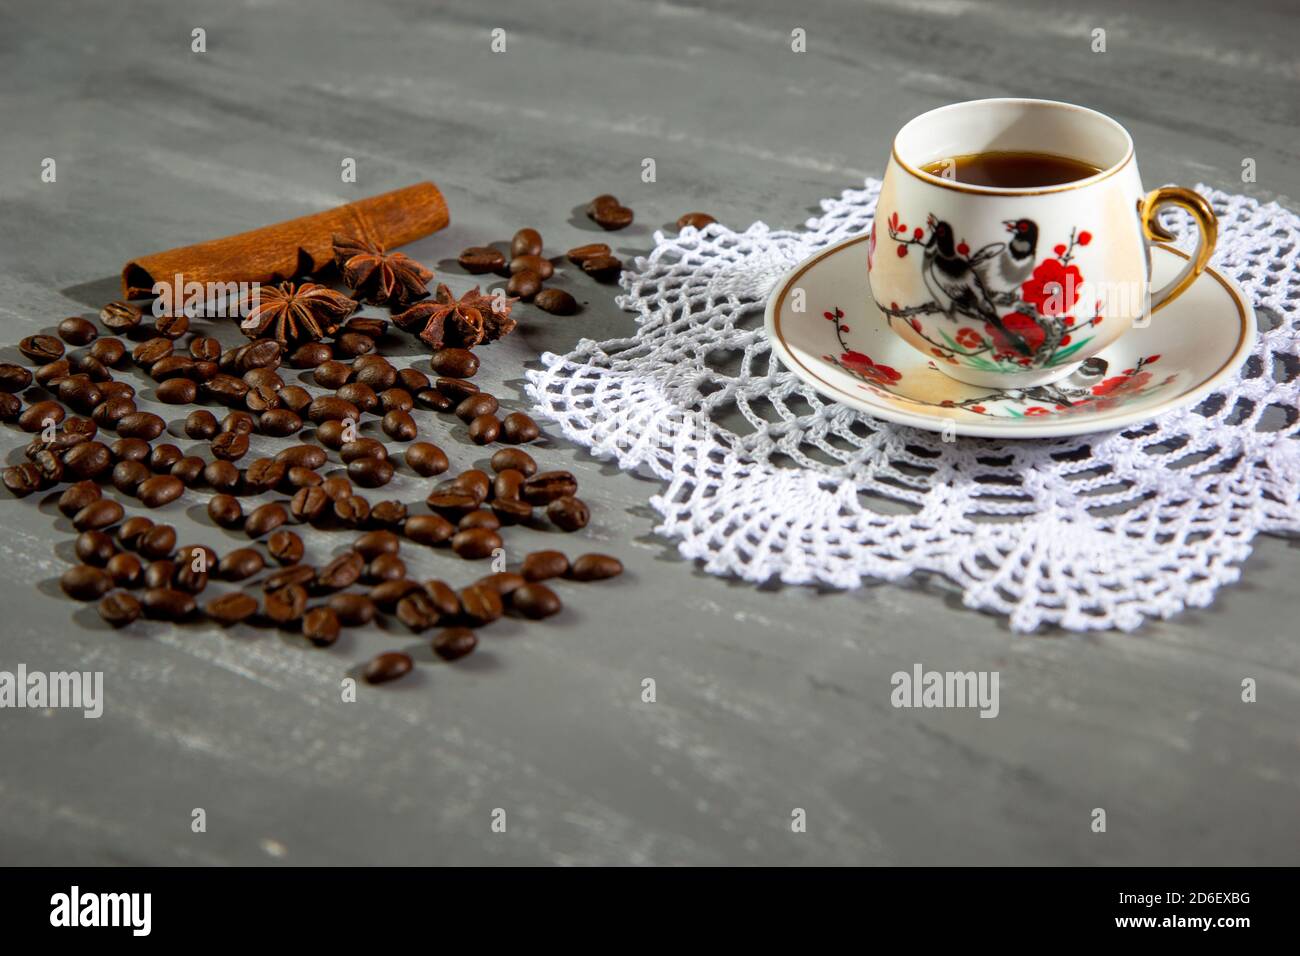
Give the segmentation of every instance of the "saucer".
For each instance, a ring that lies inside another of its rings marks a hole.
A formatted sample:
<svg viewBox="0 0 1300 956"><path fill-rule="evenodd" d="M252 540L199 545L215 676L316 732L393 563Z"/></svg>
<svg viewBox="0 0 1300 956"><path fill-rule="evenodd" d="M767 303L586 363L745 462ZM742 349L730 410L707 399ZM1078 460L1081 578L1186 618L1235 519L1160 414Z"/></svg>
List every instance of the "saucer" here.
<svg viewBox="0 0 1300 956"><path fill-rule="evenodd" d="M1252 306L1235 283L1209 268L1178 298L1153 315L1147 327L1133 329L1059 381L1049 385L1002 389L962 384L939 370L940 357L928 359L890 330L870 294L866 266L866 234L825 249L801 263L777 283L766 307L766 331L783 364L822 395L878 418L922 429L966 436L1005 438L1059 437L1127 427L1200 400L1240 367L1253 346L1257 329ZM1187 256L1163 245L1152 249L1153 281L1157 287L1175 275Z"/></svg>

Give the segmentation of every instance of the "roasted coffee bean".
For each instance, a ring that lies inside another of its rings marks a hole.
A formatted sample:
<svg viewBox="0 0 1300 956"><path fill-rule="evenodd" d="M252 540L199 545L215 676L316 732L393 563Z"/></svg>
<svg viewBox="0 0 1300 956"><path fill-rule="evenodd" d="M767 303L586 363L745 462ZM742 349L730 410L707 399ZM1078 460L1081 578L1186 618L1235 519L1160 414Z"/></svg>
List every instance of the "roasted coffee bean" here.
<svg viewBox="0 0 1300 956"><path fill-rule="evenodd" d="M473 651L478 643L478 639L474 632L468 628L462 627L451 627L443 630L436 635L432 642L432 647L435 653L444 660L451 661L464 657Z"/></svg>
<svg viewBox="0 0 1300 956"><path fill-rule="evenodd" d="M588 258L580 265L584 272L601 282L611 282L617 279L622 271L623 265L620 259L611 255L601 255Z"/></svg>
<svg viewBox="0 0 1300 956"><path fill-rule="evenodd" d="M124 510L121 504L111 499L100 499L85 506L72 517L73 526L79 531L92 530L101 530L121 521L124 515Z"/></svg>
<svg viewBox="0 0 1300 956"><path fill-rule="evenodd" d="M126 332L140 324L142 316L141 310L137 307L126 302L110 302L102 308L99 314L99 318L102 324L112 332Z"/></svg>
<svg viewBox="0 0 1300 956"><path fill-rule="evenodd" d="M135 555L124 552L119 552L110 559L105 566L105 570L109 573L115 585L119 587L133 588L139 585L143 578L143 565Z"/></svg>
<svg viewBox="0 0 1300 956"><path fill-rule="evenodd" d="M155 382L164 382L172 379L184 377L188 378L193 375L195 364L193 360L187 356L173 354L154 362L149 369L149 375Z"/></svg>
<svg viewBox="0 0 1300 956"><path fill-rule="evenodd" d="M111 626L115 628L125 627L139 618L142 609L139 601L132 595L120 591L107 594L99 602L98 611L102 619Z"/></svg>
<svg viewBox="0 0 1300 956"><path fill-rule="evenodd" d="M219 460L208 463L205 467L203 473L204 480L213 490L228 493L238 490L241 480L240 470L230 462Z"/></svg>
<svg viewBox="0 0 1300 956"><path fill-rule="evenodd" d="M526 478L535 475L537 471L537 466L533 458L526 452L520 449L510 448L503 448L494 453L490 461L491 467L498 473L508 470L514 470L519 472Z"/></svg>
<svg viewBox="0 0 1300 956"><path fill-rule="evenodd" d="M236 431L225 431L218 434L210 443L210 451L215 458L225 461L237 461L245 455L249 448L249 435Z"/></svg>
<svg viewBox="0 0 1300 956"><path fill-rule="evenodd" d="M174 528L169 525L158 524L151 527L140 535L137 547L138 552L144 557L153 560L167 558L172 554L176 543L176 533Z"/></svg>
<svg viewBox="0 0 1300 956"><path fill-rule="evenodd" d="M98 431L98 426L91 419L80 417L72 417L65 419L61 430L69 440L78 437L86 439L94 438Z"/></svg>
<svg viewBox="0 0 1300 956"><path fill-rule="evenodd" d="M97 478L108 473L113 466L113 455L108 447L97 441L84 441L68 449L62 456L62 463L67 477L72 481Z"/></svg>
<svg viewBox="0 0 1300 956"><path fill-rule="evenodd" d="M525 480L521 493L522 499L534 505L547 505L558 498L575 495L577 488L577 482L569 471L555 470L535 474Z"/></svg>
<svg viewBox="0 0 1300 956"><path fill-rule="evenodd" d="M407 507L399 501L393 500L384 500L373 505L370 516L370 522L371 526L387 530L400 531L403 523L407 516Z"/></svg>
<svg viewBox="0 0 1300 956"><path fill-rule="evenodd" d="M418 435L418 427L410 414L404 411L394 410L386 413L383 417L381 426L385 434L397 441L407 442L412 440Z"/></svg>
<svg viewBox="0 0 1300 956"><path fill-rule="evenodd" d="M210 336L197 336L190 341L188 349L192 358L199 361L217 362L221 355L222 350L219 340Z"/></svg>
<svg viewBox="0 0 1300 956"><path fill-rule="evenodd" d="M449 467L449 461L442 449L432 443L424 442L416 442L408 447L404 454L406 463L416 474L427 477L444 473Z"/></svg>
<svg viewBox="0 0 1300 956"><path fill-rule="evenodd" d="M106 365L87 351L82 351L69 354L68 359L72 373L85 375L101 387L112 381L112 374Z"/></svg>
<svg viewBox="0 0 1300 956"><path fill-rule="evenodd" d="M262 581L263 591L268 592L294 585L305 586L313 581L316 576L316 570L309 565L300 564L287 566L270 574Z"/></svg>
<svg viewBox="0 0 1300 956"><path fill-rule="evenodd" d="M316 438L326 447L339 451L346 442L345 436L355 433L355 425L343 420L336 419L323 422L318 425L315 432Z"/></svg>
<svg viewBox="0 0 1300 956"><path fill-rule="evenodd" d="M541 309L551 314L566 316L575 314L579 311L578 303L570 293L561 289L549 288L538 292L533 300L535 305Z"/></svg>
<svg viewBox="0 0 1300 956"><path fill-rule="evenodd" d="M379 405L378 395L372 387L360 382L350 382L340 387L335 393L335 397L356 406L360 410L364 412L375 412Z"/></svg>
<svg viewBox="0 0 1300 956"><path fill-rule="evenodd" d="M479 528L495 531L501 527L501 522L493 512L481 508L467 513L461 517L457 524L458 530L462 531Z"/></svg>
<svg viewBox="0 0 1300 956"><path fill-rule="evenodd" d="M352 549L368 561L385 554L396 554L400 549L400 540L396 534L386 530L379 530L365 533L359 536L352 545Z"/></svg>
<svg viewBox="0 0 1300 956"><path fill-rule="evenodd" d="M502 571L487 576L474 583L490 587L504 598L520 587L527 583L526 579L518 573Z"/></svg>
<svg viewBox="0 0 1300 956"><path fill-rule="evenodd" d="M435 385L436 390L451 398L454 403L458 404L468 397L479 394L480 390L478 386L467 380L448 377L441 377L436 380Z"/></svg>
<svg viewBox="0 0 1300 956"><path fill-rule="evenodd" d="M339 354L351 357L361 356L373 351L375 347L374 341L371 337L353 332L346 332L337 336L333 344L334 350Z"/></svg>
<svg viewBox="0 0 1300 956"><path fill-rule="evenodd" d="M140 485L153 475L142 462L131 460L123 460L114 466L111 475L111 481L115 488L124 494L135 496Z"/></svg>
<svg viewBox="0 0 1300 956"><path fill-rule="evenodd" d="M501 271L505 268L506 260L504 254L490 247L479 246L467 248L461 252L458 258L459 265L469 273L475 275Z"/></svg>
<svg viewBox="0 0 1300 956"><path fill-rule="evenodd" d="M508 295L530 303L542 288L542 279L537 273L527 269L523 269L512 274L506 285L506 291Z"/></svg>
<svg viewBox="0 0 1300 956"><path fill-rule="evenodd" d="M152 446L142 438L118 438L110 448L111 456L117 461L131 460L147 464L148 458L152 450Z"/></svg>
<svg viewBox="0 0 1300 956"><path fill-rule="evenodd" d="M474 376L479 369L479 359L471 350L460 348L444 348L436 351L431 355L430 362L431 367L439 376L458 379L466 379Z"/></svg>
<svg viewBox="0 0 1300 956"><path fill-rule="evenodd" d="M234 368L241 375L252 369L262 367L277 368L281 365L283 348L280 343L272 339L258 339L238 349L234 357Z"/></svg>
<svg viewBox="0 0 1300 956"><path fill-rule="evenodd" d="M300 621L305 611L307 599L307 591L301 585L291 584L265 593L263 604L264 614L269 620L281 626L290 625Z"/></svg>
<svg viewBox="0 0 1300 956"><path fill-rule="evenodd" d="M39 472L41 486L48 487L61 482L64 476L64 466L60 458L53 452L47 449L41 449L31 456L31 463Z"/></svg>
<svg viewBox="0 0 1300 956"><path fill-rule="evenodd" d="M260 433L276 437L286 437L297 433L303 427L303 422L300 416L287 408L267 410L261 414L258 424Z"/></svg>
<svg viewBox="0 0 1300 956"><path fill-rule="evenodd" d="M156 473L168 472L174 464L183 457L183 453L179 447L170 443L164 443L154 446L151 450L148 460L149 467Z"/></svg>
<svg viewBox="0 0 1300 956"><path fill-rule="evenodd" d="M174 463L171 468L170 473L181 481L188 487L198 483L204 472L205 462L200 456L185 456Z"/></svg>
<svg viewBox="0 0 1300 956"><path fill-rule="evenodd" d="M542 235L534 228L522 228L514 234L511 243L511 255L515 257L528 255L541 256L543 249Z"/></svg>
<svg viewBox="0 0 1300 956"><path fill-rule="evenodd" d="M318 486L324 481L316 471L298 466L290 466L287 471L284 480L281 484L281 488L287 493L294 493L301 488Z"/></svg>
<svg viewBox="0 0 1300 956"><path fill-rule="evenodd" d="M68 376L60 381L57 389L59 398L65 404L79 411L86 412L92 409L103 400L102 394L96 385L88 376L81 374Z"/></svg>
<svg viewBox="0 0 1300 956"><path fill-rule="evenodd" d="M550 502L547 507L547 514L551 521L563 531L571 532L581 529L589 523L590 513L588 506L582 500L572 496L564 496Z"/></svg>
<svg viewBox="0 0 1300 956"><path fill-rule="evenodd" d="M55 361L63 357L64 353L64 344L57 337L41 334L25 337L19 343L18 347L21 353L35 363L43 364Z"/></svg>
<svg viewBox="0 0 1300 956"><path fill-rule="evenodd" d="M280 529L270 535L267 541L267 548L272 557L281 565L292 565L300 562L304 556L305 548L302 539L295 532L285 529Z"/></svg>
<svg viewBox="0 0 1300 956"><path fill-rule="evenodd" d="M407 518L403 528L403 532L407 538L417 543L425 545L433 545L440 544L450 539L456 531L455 526L441 515L433 514L429 515L415 515Z"/></svg>
<svg viewBox="0 0 1300 956"><path fill-rule="evenodd" d="M240 410L230 412L222 421L219 429L223 432L232 432L245 435L251 435L256 426L256 421L250 413Z"/></svg>
<svg viewBox="0 0 1300 956"><path fill-rule="evenodd" d="M132 399L122 396L112 396L103 401L92 410L92 419L99 427L115 429L121 419L138 411L136 404Z"/></svg>
<svg viewBox="0 0 1300 956"><path fill-rule="evenodd" d="M121 437L138 438L148 441L156 439L165 429L166 423L160 416L146 412L138 412L125 416L118 421L116 430Z"/></svg>
<svg viewBox="0 0 1300 956"><path fill-rule="evenodd" d="M315 368L334 357L332 350L327 344L319 342L309 342L299 346L289 356L288 363L292 368L302 369Z"/></svg>
<svg viewBox="0 0 1300 956"><path fill-rule="evenodd" d="M391 463L385 458L370 457L352 460L347 466L348 477L360 487L371 488L378 487L388 483L392 478L394 469Z"/></svg>
<svg viewBox="0 0 1300 956"><path fill-rule="evenodd" d="M219 373L219 367L215 362L207 361L195 361L191 368L188 377L193 380L201 386L205 383L216 377Z"/></svg>
<svg viewBox="0 0 1300 956"><path fill-rule="evenodd" d="M281 408L279 390L273 386L264 384L265 385L251 386L244 398L245 409L251 413L259 415L264 412Z"/></svg>
<svg viewBox="0 0 1300 956"><path fill-rule="evenodd" d="M495 396L485 392L481 392L464 399L456 406L455 415L467 424L479 416L492 415L499 409L499 403Z"/></svg>
<svg viewBox="0 0 1300 956"><path fill-rule="evenodd" d="M371 684L381 684L397 679L407 674L414 666L410 656L401 652L384 652L373 658L364 666L363 673L364 679Z"/></svg>
<svg viewBox="0 0 1300 956"><path fill-rule="evenodd" d="M453 617L460 613L461 608L460 599L456 592L442 580L432 579L425 582L423 586L439 613L446 617Z"/></svg>
<svg viewBox="0 0 1300 956"><path fill-rule="evenodd" d="M190 404L196 400L198 388L194 382L185 378L171 378L159 385L155 392L158 401L167 404Z"/></svg>
<svg viewBox="0 0 1300 956"><path fill-rule="evenodd" d="M381 408L386 412L408 412L414 407L414 402L410 393L405 388L393 387L384 390L379 396Z"/></svg>
<svg viewBox="0 0 1300 956"><path fill-rule="evenodd" d="M360 421L360 410L352 403L334 396L322 396L313 400L307 410L307 418L317 425L330 420L340 420L349 419L355 422Z"/></svg>
<svg viewBox="0 0 1300 956"><path fill-rule="evenodd" d="M203 383L201 390L204 396L227 407L236 407L242 405L250 387L239 378L226 374L218 374Z"/></svg>
<svg viewBox="0 0 1300 956"><path fill-rule="evenodd" d="M72 373L69 361L64 358L42 365L35 371L34 376L35 381L45 387L56 386L61 379Z"/></svg>
<svg viewBox="0 0 1300 956"><path fill-rule="evenodd" d="M495 550L502 547L502 538L495 530L477 527L457 532L452 539L451 548L458 556L470 560L479 560L491 557Z"/></svg>
<svg viewBox="0 0 1300 956"><path fill-rule="evenodd" d="M368 500L356 495L335 499L333 506L333 512L336 519L345 526L353 528L360 528L369 520L370 506Z"/></svg>
<svg viewBox="0 0 1300 956"><path fill-rule="evenodd" d="M444 412L450 410L455 404L452 398L435 388L426 388L416 393L416 400L421 406L435 411Z"/></svg>
<svg viewBox="0 0 1300 956"><path fill-rule="evenodd" d="M453 520L457 520L465 513L478 507L482 500L469 491L452 488L435 490L426 499L426 503L431 510Z"/></svg>
<svg viewBox="0 0 1300 956"><path fill-rule="evenodd" d="M352 378L353 383L366 386L376 391L381 391L394 386L398 379L398 372L390 363L378 356L366 356L354 366Z"/></svg>
<svg viewBox="0 0 1300 956"><path fill-rule="evenodd" d="M518 499L524 482L524 475L511 467L498 472L493 482L493 496L495 500L512 499Z"/></svg>
<svg viewBox="0 0 1300 956"><path fill-rule="evenodd" d="M343 590L356 582L364 571L365 559L355 551L348 551L336 557L318 570L314 583L318 589L332 591Z"/></svg>
<svg viewBox="0 0 1300 956"><path fill-rule="evenodd" d="M231 592L209 601L205 607L205 613L212 620L222 626L232 626L246 620L256 614L259 608L258 600L247 593L239 592Z"/></svg>
<svg viewBox="0 0 1300 956"><path fill-rule="evenodd" d="M615 197L608 195L597 196L589 205L587 211L587 217L607 231L619 230L628 226L635 220L633 210L620 204Z"/></svg>
<svg viewBox="0 0 1300 956"><path fill-rule="evenodd" d="M324 451L318 446L306 444L298 444L283 449L276 454L275 458L291 467L298 466L313 470L318 469L326 463L327 457Z"/></svg>
<svg viewBox="0 0 1300 956"><path fill-rule="evenodd" d="M66 411L58 402L47 400L37 402L27 407L18 417L18 424L25 431L31 433L42 431L51 423L56 425L63 421L66 416Z"/></svg>
<svg viewBox="0 0 1300 956"><path fill-rule="evenodd" d="M344 333L354 333L364 335L373 339L381 337L386 331L388 326L388 321L383 318L354 316L347 321L343 327Z"/></svg>
<svg viewBox="0 0 1300 956"><path fill-rule="evenodd" d="M513 258L509 264L509 270L512 275L524 272L531 272L538 276L542 281L549 279L554 273L553 264L547 259L539 255L521 255Z"/></svg>
<svg viewBox="0 0 1300 956"><path fill-rule="evenodd" d="M325 647L334 644L338 639L341 629L339 619L333 610L328 607L320 606L307 611L303 618L302 627L302 633L314 645L318 647Z"/></svg>
<svg viewBox="0 0 1300 956"><path fill-rule="evenodd" d="M430 387L431 383L427 375L416 369L407 367L399 370L397 384L413 396L422 390Z"/></svg>
<svg viewBox="0 0 1300 956"><path fill-rule="evenodd" d="M501 596L491 587L481 584L473 584L463 589L459 595L462 616L475 626L483 626L500 618L505 611Z"/></svg>
<svg viewBox="0 0 1300 956"><path fill-rule="evenodd" d="M570 249L566 254L567 259L575 265L581 266L587 259L612 253L610 247L604 243L592 243Z"/></svg>
<svg viewBox="0 0 1300 956"><path fill-rule="evenodd" d="M317 520L332 502L324 490L318 486L300 488L294 495L290 503L290 509L293 516L298 522L309 522Z"/></svg>
<svg viewBox="0 0 1300 956"><path fill-rule="evenodd" d="M360 626L371 623L374 619L376 614L376 608L374 603L368 596L352 593L337 593L330 596L327 602L327 606L334 611L340 623L346 626Z"/></svg>
<svg viewBox="0 0 1300 956"><path fill-rule="evenodd" d="M194 564L187 560L178 563L173 576L173 584L179 590L193 594L197 594L203 591L208 584L209 576L206 570L200 571L195 569Z"/></svg>
<svg viewBox="0 0 1300 956"><path fill-rule="evenodd" d="M138 344L132 351L132 357L135 362L142 367L148 369L158 362L172 355L174 351L174 345L170 340L160 337L154 337Z"/></svg>
<svg viewBox="0 0 1300 956"><path fill-rule="evenodd" d="M467 469L459 474L454 480L455 485L474 494L480 503L486 500L492 490L492 478L480 469Z"/></svg>
<svg viewBox="0 0 1300 956"><path fill-rule="evenodd" d="M138 550L145 535L155 527L154 522L145 516L133 516L122 523L116 533L118 541L123 547Z"/></svg>
<svg viewBox="0 0 1300 956"><path fill-rule="evenodd" d="M70 568L61 576L60 586L67 595L75 600L83 601L98 600L112 588L112 579L106 571L99 567L83 564Z"/></svg>
<svg viewBox="0 0 1300 956"><path fill-rule="evenodd" d="M120 363L125 356L126 348L122 340L112 337L98 338L90 347L88 355L98 361L106 368Z"/></svg>
<svg viewBox="0 0 1300 956"><path fill-rule="evenodd" d="M703 229L708 225L716 221L714 217L706 213L700 212L689 212L676 219L676 225L679 230L683 229L689 226L698 229Z"/></svg>
<svg viewBox="0 0 1300 956"><path fill-rule="evenodd" d="M186 592L166 587L156 587L145 590L140 597L144 615L151 619L174 621L181 620L193 614L196 607L195 596Z"/></svg>
<svg viewBox="0 0 1300 956"><path fill-rule="evenodd" d="M531 582L541 581L562 576L569 571L569 562L564 553L557 550L541 550L526 555L522 564L521 573L525 579Z"/></svg>
<svg viewBox="0 0 1300 956"><path fill-rule="evenodd" d="M260 572L265 566L265 561L260 552L253 548L236 548L221 558L217 568L218 574L222 579L230 581L242 581Z"/></svg>
<svg viewBox="0 0 1300 956"><path fill-rule="evenodd" d="M569 577L574 580L584 582L607 579L620 575L623 570L623 565L617 558L607 555L595 553L587 553L575 559L569 572Z"/></svg>
<svg viewBox="0 0 1300 956"><path fill-rule="evenodd" d="M511 607L529 619L540 619L549 617L559 612L563 608L560 599L549 587L540 583L528 583L513 592L510 596Z"/></svg>
<svg viewBox="0 0 1300 956"><path fill-rule="evenodd" d="M284 385L283 378L272 368L261 367L251 369L242 376L243 381L250 386L250 390L267 389L263 394L267 396L279 391Z"/></svg>
<svg viewBox="0 0 1300 956"><path fill-rule="evenodd" d="M313 372L313 379L316 384L326 389L337 389L346 383L351 373L349 366L337 360L329 359L317 365Z"/></svg>
<svg viewBox="0 0 1300 956"><path fill-rule="evenodd" d="M58 336L69 344L79 346L87 345L97 338L98 332L94 324L82 317L69 317L62 320L57 327Z"/></svg>
<svg viewBox="0 0 1300 956"><path fill-rule="evenodd" d="M63 491L57 503L58 510L66 517L71 517L87 505L102 498L102 493L95 482L88 480L83 480L75 483Z"/></svg>
<svg viewBox="0 0 1300 956"><path fill-rule="evenodd" d="M383 582L372 587L368 593L368 597L378 608L386 613L391 613L395 611L397 603L404 597L421 587L418 582L410 580L396 580Z"/></svg>
<svg viewBox="0 0 1300 956"><path fill-rule="evenodd" d="M258 538L268 534L277 529L287 520L288 516L283 506L275 502L262 505L249 514L244 523L245 534L251 538Z"/></svg>
<svg viewBox="0 0 1300 956"><path fill-rule="evenodd" d="M365 579L373 584L386 580L397 580L406 578L406 565L398 556L390 554L383 554L368 562L364 574Z"/></svg>
<svg viewBox="0 0 1300 956"><path fill-rule="evenodd" d="M242 480L242 486L245 493L252 495L263 493L276 488L284 480L288 467L284 462L266 458L260 458L251 463L245 471Z"/></svg>
<svg viewBox="0 0 1300 956"><path fill-rule="evenodd" d="M420 632L436 625L440 619L440 615L427 594L422 590L416 588L396 602L396 614L399 620L413 631Z"/></svg>
<svg viewBox="0 0 1300 956"><path fill-rule="evenodd" d="M278 391L278 396L282 407L301 417L309 406L312 400L312 396L305 388L295 385L288 385Z"/></svg>
<svg viewBox="0 0 1300 956"><path fill-rule="evenodd" d="M0 391L8 393L18 393L28 388L33 380L32 373L24 367L10 363L2 363L0 367Z"/></svg>
<svg viewBox="0 0 1300 956"><path fill-rule="evenodd" d="M112 537L100 530L88 530L83 532L76 538L74 550L78 558L82 563L102 567L117 553L117 547Z"/></svg>
<svg viewBox="0 0 1300 956"><path fill-rule="evenodd" d="M494 414L482 414L469 421L468 430L469 437L475 444L482 445L490 444L497 439L501 432L501 422Z"/></svg>
<svg viewBox="0 0 1300 956"><path fill-rule="evenodd" d="M532 516L532 506L526 502L516 498L500 498L492 501L490 507L492 512L503 525L514 525L528 522Z"/></svg>

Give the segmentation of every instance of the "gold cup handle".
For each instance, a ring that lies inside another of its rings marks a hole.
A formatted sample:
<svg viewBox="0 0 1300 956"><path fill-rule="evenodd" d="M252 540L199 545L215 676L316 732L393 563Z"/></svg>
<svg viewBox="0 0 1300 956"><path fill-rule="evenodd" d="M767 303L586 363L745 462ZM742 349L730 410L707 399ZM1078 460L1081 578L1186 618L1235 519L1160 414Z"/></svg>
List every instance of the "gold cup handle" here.
<svg viewBox="0 0 1300 956"><path fill-rule="evenodd" d="M1151 190L1139 203L1138 211L1146 240L1153 242L1169 242L1177 238L1160 224L1157 216L1162 206L1173 204L1186 209L1196 221L1199 231L1199 239L1193 255L1172 281L1152 293L1150 311L1153 313L1174 300L1190 286L1206 267L1215 247L1218 229L1216 217L1209 203L1198 192L1182 187L1166 186Z"/></svg>

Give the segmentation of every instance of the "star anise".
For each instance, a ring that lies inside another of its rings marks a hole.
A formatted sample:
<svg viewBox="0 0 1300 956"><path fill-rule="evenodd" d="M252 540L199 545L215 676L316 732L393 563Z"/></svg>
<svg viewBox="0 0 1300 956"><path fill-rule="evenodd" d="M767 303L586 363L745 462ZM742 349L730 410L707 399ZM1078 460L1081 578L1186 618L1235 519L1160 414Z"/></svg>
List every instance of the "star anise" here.
<svg viewBox="0 0 1300 956"><path fill-rule="evenodd" d="M427 283L434 274L418 262L400 253L388 253L383 247L363 239L334 235L333 240L334 260L348 286L353 290L357 297L373 304L403 307L428 295Z"/></svg>
<svg viewBox="0 0 1300 956"><path fill-rule="evenodd" d="M433 298L415 305L395 317L393 321L404 330L415 333L433 349L448 347L472 348L482 343L494 341L510 333L518 323L509 316L516 298L481 293L477 286L458 299L445 284L439 284Z"/></svg>
<svg viewBox="0 0 1300 956"><path fill-rule="evenodd" d="M358 304L347 296L318 284L307 282L297 285L292 282L283 282L276 286L260 286L244 300L245 317L240 324L241 331L250 338L271 337L284 344L320 339L333 333L344 319L358 308Z"/></svg>

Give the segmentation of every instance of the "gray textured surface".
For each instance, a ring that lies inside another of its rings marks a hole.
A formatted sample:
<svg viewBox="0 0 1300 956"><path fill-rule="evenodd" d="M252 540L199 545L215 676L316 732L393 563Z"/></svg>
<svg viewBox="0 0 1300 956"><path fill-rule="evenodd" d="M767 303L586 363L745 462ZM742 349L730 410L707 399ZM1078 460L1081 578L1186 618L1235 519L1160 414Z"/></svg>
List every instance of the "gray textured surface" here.
<svg viewBox="0 0 1300 956"><path fill-rule="evenodd" d="M52 507L6 501L0 552L0 668L103 669L108 702L99 722L68 712L0 711L0 862L141 863L1298 863L1300 664L1295 633L1300 601L1296 544L1261 539L1242 579L1211 608L1128 635L1012 635L999 619L967 612L938 582L838 593L746 586L704 576L652 533L651 486L554 440L541 457L579 473L596 516L583 545L620 554L630 573L607 586L568 586L566 613L545 625L496 624L475 657L453 667L425 663L402 685L339 703L338 680L371 652L421 643L398 633L354 633L326 652L268 632L144 626L111 634L56 589L71 541ZM7 343L117 296L115 273L127 256L245 229L429 177L445 189L454 225L406 250L467 284L449 260L465 245L507 238L520 224L541 227L553 253L594 236L574 207L609 190L637 209L637 226L613 237L620 251L645 251L653 229L699 207L731 225L800 223L817 201L882 170L891 131L914 113L955 99L1026 94L1074 100L1113 113L1134 131L1147 182L1200 182L1288 202L1300 195L1298 15L1291 4L1081 4L890 0L795 7L778 3L537 3L281 2L213 5L152 0L123 5L0 2L0 323ZM539 352L631 330L608 290L574 279L589 307L576 319L528 316L515 337L488 350L484 379L517 398L521 368ZM920 661L930 668L1000 670L1002 715L891 709L888 675ZM187 539L232 547L191 502L168 507ZM431 429L461 468L484 456L439 423ZM465 581L468 569L445 555L423 555L418 571ZM532 532L508 539L515 553L555 538ZM1259 184L1238 182L1242 156L1258 160ZM359 183L340 185L340 160L358 159ZM1091 807L1108 809L1109 833L1089 832ZM489 53L489 29L507 29L507 53ZM658 704L640 703L641 678L657 679ZM808 833L790 833L791 808L807 808ZM190 29L207 29L208 53L190 53ZM1239 682L1258 679L1259 703L1240 702ZM789 52L789 31L808 30L808 53ZM642 157L658 160L658 183L640 183ZM41 183L39 162L57 158L58 183ZM1108 53L1089 52L1093 28L1107 29ZM190 832L193 807L208 811L207 833ZM12 461L21 438L6 427L0 441ZM488 828L495 807L507 809L507 833ZM317 557L338 540L312 539Z"/></svg>

